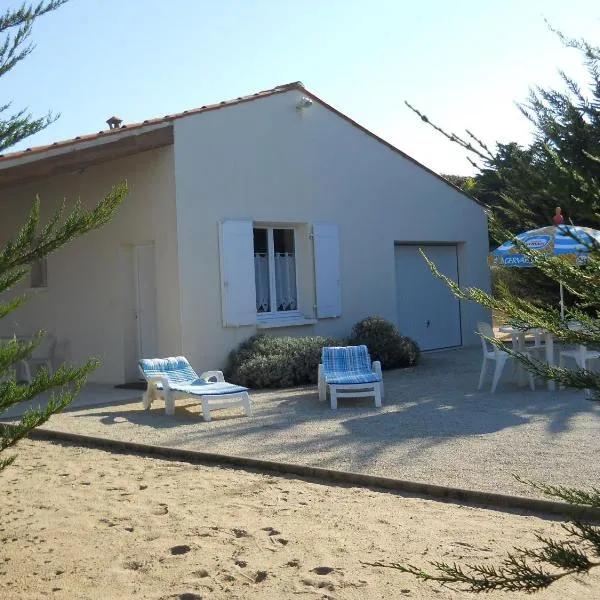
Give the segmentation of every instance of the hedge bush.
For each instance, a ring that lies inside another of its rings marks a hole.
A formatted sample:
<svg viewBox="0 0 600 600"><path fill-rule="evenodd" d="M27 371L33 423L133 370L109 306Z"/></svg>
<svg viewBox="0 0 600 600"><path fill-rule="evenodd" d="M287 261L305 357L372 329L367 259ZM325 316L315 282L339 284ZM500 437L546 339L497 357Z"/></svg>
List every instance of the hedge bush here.
<svg viewBox="0 0 600 600"><path fill-rule="evenodd" d="M367 346L372 360L380 360L383 369L389 369L412 366L418 363L420 355L420 350L417 344L411 339L401 335L397 328L391 323L380 317L369 317L360 321L353 326L350 338L348 342L349 345L359 345L363 344Z"/></svg>
<svg viewBox="0 0 600 600"><path fill-rule="evenodd" d="M317 382L317 375L323 346L345 345L342 341L323 336L301 337L273 337L262 334L258 334L245 341L235 350L231 352L226 373L228 381L251 388L282 388L305 384L313 384Z"/></svg>
<svg viewBox="0 0 600 600"><path fill-rule="evenodd" d="M388 369L415 365L418 361L420 352L416 343L409 338L402 336L394 325L378 317L369 317L354 325L350 340L344 341L322 336L302 337L272 337L263 333L255 335L241 343L239 347L230 353L226 374L227 380L246 387L258 389L265 388L283 388L306 384L313 384L317 382L317 375L323 347L365 344L368 348L372 359L381 361L383 369Z"/></svg>

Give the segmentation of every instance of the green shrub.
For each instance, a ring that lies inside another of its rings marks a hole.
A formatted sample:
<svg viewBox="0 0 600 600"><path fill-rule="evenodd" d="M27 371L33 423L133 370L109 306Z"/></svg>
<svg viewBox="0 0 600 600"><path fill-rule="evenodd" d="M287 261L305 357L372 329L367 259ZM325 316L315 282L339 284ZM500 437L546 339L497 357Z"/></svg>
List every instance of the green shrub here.
<svg viewBox="0 0 600 600"><path fill-rule="evenodd" d="M228 381L251 388L282 388L305 384L316 383L318 370L323 346L344 345L338 340L322 336L302 337L272 337L261 333L246 340L235 350L230 353L228 366L226 372Z"/></svg>
<svg viewBox="0 0 600 600"><path fill-rule="evenodd" d="M380 360L383 369L388 369L412 366L419 362L420 350L417 344L411 339L401 335L396 327L391 323L380 317L368 317L354 324L348 344L352 345L366 345L373 361Z"/></svg>

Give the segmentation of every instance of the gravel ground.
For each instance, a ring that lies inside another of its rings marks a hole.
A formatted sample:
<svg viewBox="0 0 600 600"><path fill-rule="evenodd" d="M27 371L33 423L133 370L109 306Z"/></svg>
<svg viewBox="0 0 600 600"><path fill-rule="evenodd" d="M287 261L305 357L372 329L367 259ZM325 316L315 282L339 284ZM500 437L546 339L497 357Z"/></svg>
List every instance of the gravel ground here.
<svg viewBox="0 0 600 600"><path fill-rule="evenodd" d="M503 378L495 395L476 392L481 355L479 347L457 350L425 354L418 367L384 373L386 392L383 409L375 409L370 399L349 399L341 402L338 411L332 411L327 404L319 403L315 387L252 393L255 410L255 418L241 416L241 409L214 411L212 423L202 422L200 406L192 401L178 401L175 416L165 416L163 402L157 402L149 412L144 411L139 400L122 399L116 404L78 408L53 417L45 426L51 429L109 438L318 466L471 489L527 496L540 495L514 480L512 473L541 482L588 488L598 483L600 472L600 404L584 398L582 392L568 391L548 392L542 383L534 393Z"/></svg>

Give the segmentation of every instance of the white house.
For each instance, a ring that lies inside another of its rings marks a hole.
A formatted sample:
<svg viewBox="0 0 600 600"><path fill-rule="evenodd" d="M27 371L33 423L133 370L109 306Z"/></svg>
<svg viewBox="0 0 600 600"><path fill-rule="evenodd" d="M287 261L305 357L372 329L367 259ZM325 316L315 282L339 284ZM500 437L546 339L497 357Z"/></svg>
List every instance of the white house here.
<svg viewBox="0 0 600 600"><path fill-rule="evenodd" d="M102 357L102 366L91 376L93 381L115 383L138 379L137 358L184 354L200 370L223 366L229 351L260 329L273 334L346 336L356 320L376 314L396 323L402 333L415 339L425 351L476 343L475 326L487 313L473 303L459 303L429 271L417 249L422 248L446 274L466 286L489 287L487 221L483 208L448 182L321 100L297 82L231 101L108 130L0 157L0 243L6 242L24 220L36 194L41 197L43 218L53 213L65 198L92 206L121 180L127 180L131 192L114 221L47 258L47 265L36 265L28 285L34 288L33 300L0 322L0 334L29 334L41 327L57 335L62 359L78 362L91 355Z"/></svg>

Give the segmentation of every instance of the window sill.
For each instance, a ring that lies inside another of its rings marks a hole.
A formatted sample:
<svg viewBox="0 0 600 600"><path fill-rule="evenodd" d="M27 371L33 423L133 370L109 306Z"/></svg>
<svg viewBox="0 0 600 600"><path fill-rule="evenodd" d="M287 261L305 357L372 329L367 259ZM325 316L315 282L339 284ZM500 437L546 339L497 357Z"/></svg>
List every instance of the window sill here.
<svg viewBox="0 0 600 600"><path fill-rule="evenodd" d="M262 321L258 321L257 325L257 329L266 329L286 327L304 326L316 324L318 319L309 319L301 317L300 318L290 319L278 319L280 320L273 319Z"/></svg>

